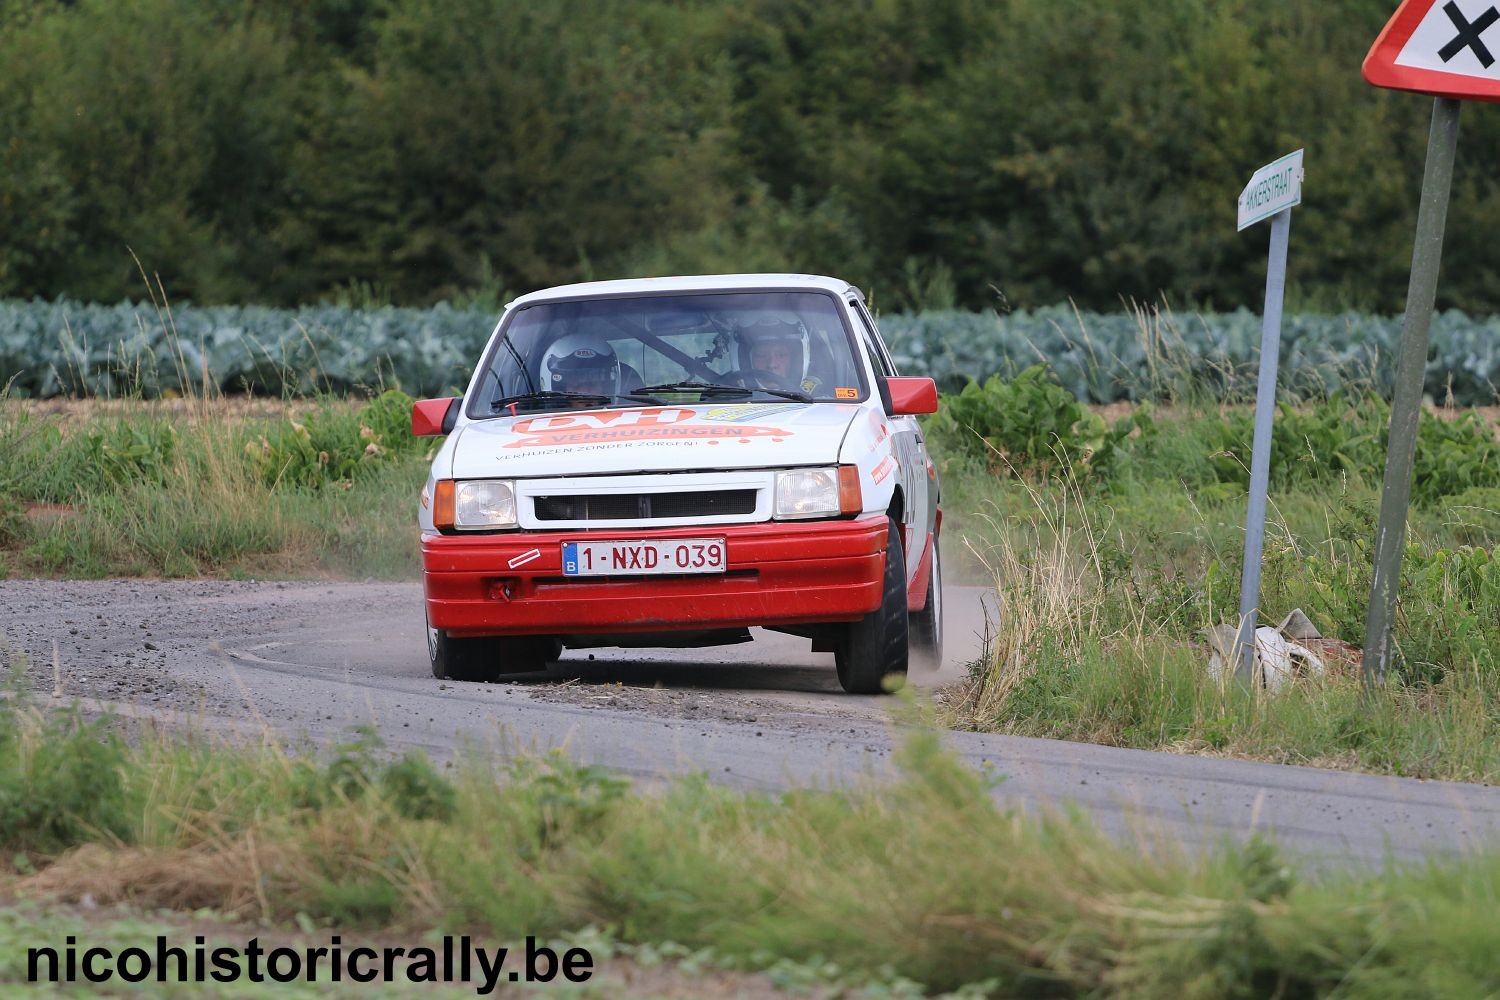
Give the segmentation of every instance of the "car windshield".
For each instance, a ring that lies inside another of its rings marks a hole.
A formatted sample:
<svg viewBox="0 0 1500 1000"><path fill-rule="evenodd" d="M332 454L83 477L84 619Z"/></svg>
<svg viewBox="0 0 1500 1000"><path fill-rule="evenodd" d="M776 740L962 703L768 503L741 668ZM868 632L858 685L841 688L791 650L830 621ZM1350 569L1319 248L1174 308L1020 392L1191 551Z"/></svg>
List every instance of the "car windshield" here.
<svg viewBox="0 0 1500 1000"><path fill-rule="evenodd" d="M759 291L616 297L538 303L518 308L507 320L502 338L494 345L479 376L477 391L470 396L469 415L476 418L539 409L576 409L660 400L670 402L711 397L718 401L742 398L853 402L866 398L867 384L837 297L821 292Z"/></svg>

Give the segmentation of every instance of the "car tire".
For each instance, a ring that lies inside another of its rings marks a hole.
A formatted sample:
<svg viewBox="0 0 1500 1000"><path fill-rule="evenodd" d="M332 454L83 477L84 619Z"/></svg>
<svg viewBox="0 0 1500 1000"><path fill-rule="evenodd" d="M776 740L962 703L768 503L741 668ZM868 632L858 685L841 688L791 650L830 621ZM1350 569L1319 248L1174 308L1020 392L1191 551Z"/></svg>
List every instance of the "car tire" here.
<svg viewBox="0 0 1500 1000"><path fill-rule="evenodd" d="M934 535L932 542L932 558L924 609L910 614L910 636L911 660L918 669L929 672L941 670L943 654L942 590L940 568L940 549L938 536Z"/></svg>
<svg viewBox="0 0 1500 1000"><path fill-rule="evenodd" d="M888 532L881 606L858 621L850 624L837 645L835 659L839 681L845 692L857 694L878 694L899 688L904 682L908 667L909 618L907 608L905 562L896 520L888 518Z"/></svg>
<svg viewBox="0 0 1500 1000"><path fill-rule="evenodd" d="M549 637L497 637L451 638L444 630L427 627L431 673L436 679L475 682L491 682L503 674L539 671L560 656L562 645L557 639Z"/></svg>

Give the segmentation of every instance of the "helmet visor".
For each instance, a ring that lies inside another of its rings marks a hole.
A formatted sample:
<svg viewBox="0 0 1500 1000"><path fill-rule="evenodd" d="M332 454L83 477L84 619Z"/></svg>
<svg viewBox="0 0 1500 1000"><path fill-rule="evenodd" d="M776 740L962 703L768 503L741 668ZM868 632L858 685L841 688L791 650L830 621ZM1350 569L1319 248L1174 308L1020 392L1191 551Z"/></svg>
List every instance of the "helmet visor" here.
<svg viewBox="0 0 1500 1000"><path fill-rule="evenodd" d="M553 359L550 364L550 388L555 391L585 393L613 394L616 390L618 375L618 363L615 357L585 350L581 350L573 354Z"/></svg>
<svg viewBox="0 0 1500 1000"><path fill-rule="evenodd" d="M749 353L750 367L754 369L772 372L780 376L787 377L794 375L800 356L799 346L794 341L782 340L752 342Z"/></svg>

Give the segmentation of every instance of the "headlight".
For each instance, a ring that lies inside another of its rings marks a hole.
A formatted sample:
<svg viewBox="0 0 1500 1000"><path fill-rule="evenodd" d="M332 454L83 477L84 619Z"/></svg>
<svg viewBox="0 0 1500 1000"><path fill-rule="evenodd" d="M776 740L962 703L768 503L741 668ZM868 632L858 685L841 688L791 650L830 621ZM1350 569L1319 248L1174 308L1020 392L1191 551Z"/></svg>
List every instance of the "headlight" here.
<svg viewBox="0 0 1500 1000"><path fill-rule="evenodd" d="M453 526L458 529L495 529L517 527L517 509L513 484L509 481L478 480L456 482L454 492L454 515Z"/></svg>
<svg viewBox="0 0 1500 1000"><path fill-rule="evenodd" d="M777 473L775 493L774 518L779 520L836 517L841 513L839 469L834 468L788 470Z"/></svg>

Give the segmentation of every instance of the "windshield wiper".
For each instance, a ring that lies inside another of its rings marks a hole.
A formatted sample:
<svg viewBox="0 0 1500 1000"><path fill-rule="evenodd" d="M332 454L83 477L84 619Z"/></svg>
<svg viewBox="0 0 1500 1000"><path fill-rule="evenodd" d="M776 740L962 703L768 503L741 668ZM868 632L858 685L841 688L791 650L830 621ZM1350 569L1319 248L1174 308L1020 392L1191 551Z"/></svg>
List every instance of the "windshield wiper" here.
<svg viewBox="0 0 1500 1000"><path fill-rule="evenodd" d="M600 406L619 400L635 403L653 405L663 405L661 401L651 396L640 393L624 394L611 394L576 392L549 390L537 390L505 396L494 400L490 404L492 412L497 413L504 409L523 403L536 403L540 404L561 403Z"/></svg>
<svg viewBox="0 0 1500 1000"><path fill-rule="evenodd" d="M762 387L749 387L700 382L690 380L642 387L639 391L643 393L689 391L698 391L702 396L723 395L749 395L759 392L803 403L812 402L812 397L802 392Z"/></svg>

